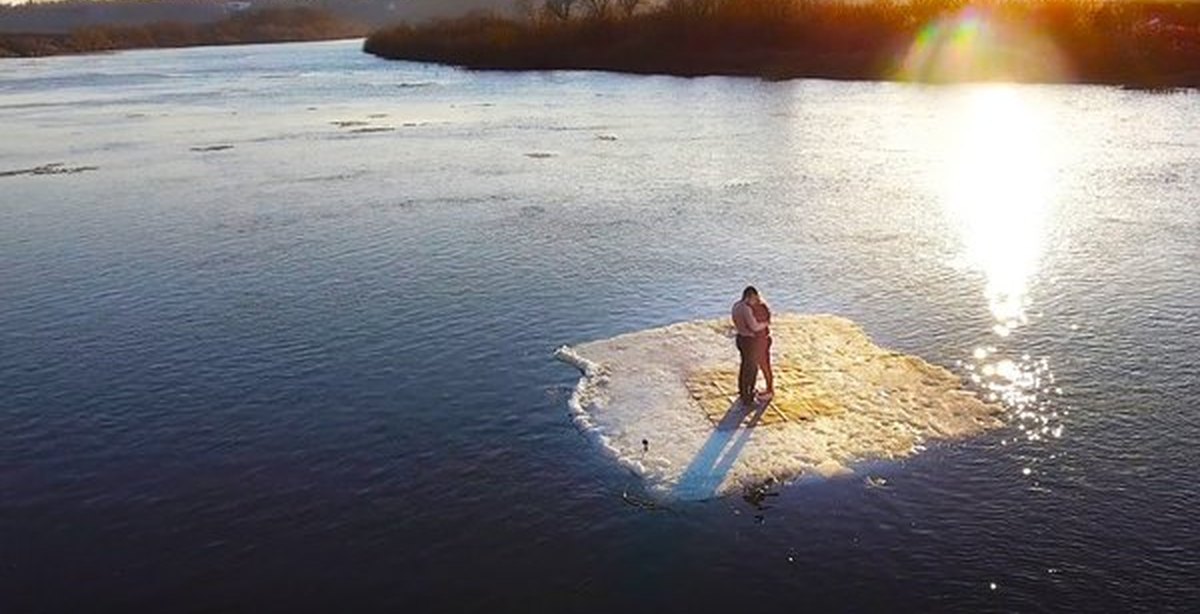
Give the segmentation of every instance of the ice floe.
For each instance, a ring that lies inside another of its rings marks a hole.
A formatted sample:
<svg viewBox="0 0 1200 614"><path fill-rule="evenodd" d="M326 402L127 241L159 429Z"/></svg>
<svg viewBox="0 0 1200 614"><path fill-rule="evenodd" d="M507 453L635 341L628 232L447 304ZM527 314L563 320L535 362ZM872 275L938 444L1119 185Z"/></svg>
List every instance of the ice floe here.
<svg viewBox="0 0 1200 614"><path fill-rule="evenodd" d="M851 473L854 462L905 458L921 450L923 442L966 437L1000 425L1001 406L984 402L963 386L963 380L946 369L875 345L858 325L839 316L778 314L771 322L776 395L769 404L746 409L735 403L738 357L727 320L686 322L558 349L556 357L579 368L584 373L568 403L575 423L611 456L645 480L649 491L664 498L704 499L773 481L789 481L807 473L828 477Z"/></svg>

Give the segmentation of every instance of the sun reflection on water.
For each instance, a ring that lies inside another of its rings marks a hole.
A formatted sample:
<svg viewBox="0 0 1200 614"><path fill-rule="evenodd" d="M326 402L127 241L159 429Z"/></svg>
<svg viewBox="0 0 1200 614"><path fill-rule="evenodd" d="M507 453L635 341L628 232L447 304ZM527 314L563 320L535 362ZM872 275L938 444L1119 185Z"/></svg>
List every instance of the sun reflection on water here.
<svg viewBox="0 0 1200 614"><path fill-rule="evenodd" d="M1046 130L1035 110L1013 90L1004 86L990 86L971 91L959 116L953 119L951 153L945 178L943 200L962 235L966 265L984 274L986 281L985 292L990 310L995 319L994 331L1003 338L1027 322L1028 286L1037 269L1043 246L1044 227L1049 208L1053 205L1053 152L1045 137Z"/></svg>
<svg viewBox="0 0 1200 614"><path fill-rule="evenodd" d="M976 347L964 365L973 381L993 399L1010 408L1015 426L1030 441L1062 437L1063 427L1054 398L1059 392L1047 357L1035 357L1023 350L1018 330L1029 323L1030 286L1035 281L1044 249L1047 221L1056 202L1054 175L1058 164L1054 133L1035 105L1011 86L991 85L969 89L958 112L948 120L949 137L941 199L961 241L960 267L982 274L986 304L992 320L990 339Z"/></svg>

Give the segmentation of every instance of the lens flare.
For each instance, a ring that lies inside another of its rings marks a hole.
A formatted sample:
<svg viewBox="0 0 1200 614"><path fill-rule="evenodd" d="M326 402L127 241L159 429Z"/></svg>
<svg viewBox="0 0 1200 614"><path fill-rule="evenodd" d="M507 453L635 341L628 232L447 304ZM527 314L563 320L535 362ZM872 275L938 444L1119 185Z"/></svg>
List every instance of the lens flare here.
<svg viewBox="0 0 1200 614"><path fill-rule="evenodd" d="M1051 40L1034 26L1013 17L1006 17L1000 10L969 7L950 15L942 17L925 25L898 63L896 77L902 80L926 82L1001 81L1055 82L1070 79L1069 68Z"/></svg>

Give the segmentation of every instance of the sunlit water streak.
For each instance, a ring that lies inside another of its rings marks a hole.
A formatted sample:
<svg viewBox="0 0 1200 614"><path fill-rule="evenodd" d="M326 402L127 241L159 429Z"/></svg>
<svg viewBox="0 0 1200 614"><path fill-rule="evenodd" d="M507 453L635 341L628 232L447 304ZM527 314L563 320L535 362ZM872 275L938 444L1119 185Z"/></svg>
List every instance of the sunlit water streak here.
<svg viewBox="0 0 1200 614"><path fill-rule="evenodd" d="M382 611L504 610L613 611L806 607L842 611L1172 611L1194 604L1200 379L1199 263L1200 107L1194 94L1159 96L1099 87L917 86L897 84L659 78L577 73L481 74L370 59L353 42L146 52L0 63L0 172L60 163L89 172L0 177L0 543L7 554L0 584L0 611L340 610L359 599ZM638 483L580 438L566 412L577 371L552 359L552 349L687 319L721 316L745 282L754 280L781 311L838 313L860 323L877 342L954 369L1008 404L1010 427L956 445L931 446L903 463L861 466L852 478L801 482L773 493L653 510L635 506Z"/></svg>
<svg viewBox="0 0 1200 614"><path fill-rule="evenodd" d="M995 322L990 329L995 338L982 341L961 364L970 374L971 380L987 391L987 397L1009 406L1015 426L1029 441L1062 437L1066 425L1061 418L1069 411L1056 400L1063 390L1055 385L1050 356L1034 356L1024 347L1018 329L1030 322L1030 288L1037 280L1046 247L1048 221L1055 217L1060 198L1056 181L1068 165L1069 150L1063 150L1068 136L1051 121L1053 110L1040 107L1038 98L1014 86L999 84L967 89L949 110L938 142L945 165L938 174L943 183L940 197L961 241L961 256L956 265L983 275L985 304Z"/></svg>

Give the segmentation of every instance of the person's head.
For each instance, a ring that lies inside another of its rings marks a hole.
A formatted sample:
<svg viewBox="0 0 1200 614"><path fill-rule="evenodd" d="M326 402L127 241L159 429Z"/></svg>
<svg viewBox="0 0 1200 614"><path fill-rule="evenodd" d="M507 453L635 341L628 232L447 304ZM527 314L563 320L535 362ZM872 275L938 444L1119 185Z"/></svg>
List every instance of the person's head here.
<svg viewBox="0 0 1200 614"><path fill-rule="evenodd" d="M759 302L760 298L757 289L753 286L746 286L742 294L742 299L748 303L753 304Z"/></svg>

